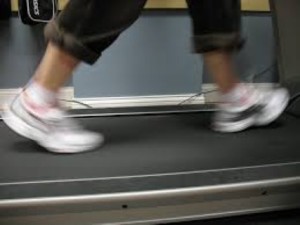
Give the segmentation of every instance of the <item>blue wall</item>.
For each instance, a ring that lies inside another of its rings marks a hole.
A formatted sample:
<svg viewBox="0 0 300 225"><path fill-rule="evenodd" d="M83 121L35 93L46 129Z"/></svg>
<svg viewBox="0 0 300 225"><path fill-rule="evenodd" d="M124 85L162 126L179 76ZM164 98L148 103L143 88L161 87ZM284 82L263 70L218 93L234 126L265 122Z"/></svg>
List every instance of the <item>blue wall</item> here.
<svg viewBox="0 0 300 225"><path fill-rule="evenodd" d="M200 56L193 54L191 48L191 30L189 17L185 11L146 11L134 25L121 36L113 46L106 51L94 67L82 65L76 73L72 82L75 88L75 97L101 97L124 96L137 96L193 93L201 91L202 80L209 83L209 80ZM42 26L29 27L21 24L18 18L14 18L7 22L0 22L0 49L0 88L13 88L21 86L30 78L43 53L45 44L43 40ZM271 16L267 14L251 14L243 16L243 29L248 41L243 51L239 53L236 60L241 74L245 78L252 74L257 73L272 65L274 58L274 41ZM267 82L276 80L276 71L272 70L257 79L261 82Z"/></svg>
<svg viewBox="0 0 300 225"><path fill-rule="evenodd" d="M20 23L19 19L14 18L8 21L0 21L0 88L15 88L23 85L30 78L44 51L45 43L44 43L42 26L38 26L32 27L25 26Z"/></svg>

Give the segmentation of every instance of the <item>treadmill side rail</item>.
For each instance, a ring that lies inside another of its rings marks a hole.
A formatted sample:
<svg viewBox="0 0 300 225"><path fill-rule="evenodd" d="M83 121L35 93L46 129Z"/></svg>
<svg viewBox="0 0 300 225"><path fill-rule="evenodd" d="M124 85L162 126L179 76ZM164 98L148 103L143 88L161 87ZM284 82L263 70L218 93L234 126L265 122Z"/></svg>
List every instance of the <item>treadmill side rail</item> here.
<svg viewBox="0 0 300 225"><path fill-rule="evenodd" d="M0 225L7 225L5 224L13 225L22 224L39 225L70 224L74 225L97 224L155 224L163 222L172 222L201 219L216 218L253 213L295 208L300 207L300 176L294 177L232 184L187 188L181 188L170 190L144 191L131 193L122 193L95 195L43 198L29 199L0 200Z"/></svg>

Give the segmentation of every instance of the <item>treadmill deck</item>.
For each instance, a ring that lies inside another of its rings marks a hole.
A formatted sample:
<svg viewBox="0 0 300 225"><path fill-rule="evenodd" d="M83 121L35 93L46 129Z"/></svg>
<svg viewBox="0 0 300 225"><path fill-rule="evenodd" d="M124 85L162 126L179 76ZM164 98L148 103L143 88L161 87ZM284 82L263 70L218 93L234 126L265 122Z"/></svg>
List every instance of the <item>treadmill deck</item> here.
<svg viewBox="0 0 300 225"><path fill-rule="evenodd" d="M79 119L87 128L104 133L107 143L101 148L89 153L74 155L56 155L47 152L32 142L16 135L0 122L1 141L0 174L0 223L12 225L24 224L39 225L42 220L44 225L65 224L81 225L86 224L152 224L160 222L188 220L247 214L299 207L300 189L300 140L299 136L300 120L285 115L272 125L262 128L254 128L241 133L231 134L223 134L212 132L209 128L210 113L200 112L196 113L132 116L110 116Z"/></svg>
<svg viewBox="0 0 300 225"><path fill-rule="evenodd" d="M231 134L222 134L213 132L209 128L209 124L211 113L193 113L189 114L155 115L110 117L101 117L80 119L82 123L88 128L104 134L106 138L106 144L92 152L75 155L56 155L47 152L33 142L18 136L8 129L2 122L0 123L1 141L0 149L1 153L0 162L0 188L11 187L20 184L33 184L44 183L48 184L59 183L66 181L74 182L115 180L128 181L129 179L148 178L177 175L190 176L194 174L204 174L209 171L212 175L221 172L250 169L254 171L260 170L267 172L269 167L273 169L288 166L294 171L300 164L300 140L299 136L300 130L300 121L289 116L284 116L272 125L262 128L254 128L241 133ZM274 177L279 173L269 175Z"/></svg>

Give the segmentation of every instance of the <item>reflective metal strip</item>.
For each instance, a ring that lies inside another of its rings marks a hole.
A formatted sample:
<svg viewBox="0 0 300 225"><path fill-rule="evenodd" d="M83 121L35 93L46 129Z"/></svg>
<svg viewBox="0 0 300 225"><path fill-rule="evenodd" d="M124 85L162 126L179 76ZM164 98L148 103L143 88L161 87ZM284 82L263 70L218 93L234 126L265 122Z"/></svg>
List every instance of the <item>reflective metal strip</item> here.
<svg viewBox="0 0 300 225"><path fill-rule="evenodd" d="M0 209L19 207L27 207L41 206L75 204L98 203L112 202L134 200L144 200L156 198L163 199L172 198L176 197L181 198L195 195L199 195L214 194L214 193L239 191L256 188L267 188L283 186L300 186L300 176L296 177L293 177L278 179L259 181L241 183L233 184L219 185L200 187L184 188L167 190L149 191L122 193L107 194L97 195L73 196L42 198L17 199L11 200L0 200Z"/></svg>

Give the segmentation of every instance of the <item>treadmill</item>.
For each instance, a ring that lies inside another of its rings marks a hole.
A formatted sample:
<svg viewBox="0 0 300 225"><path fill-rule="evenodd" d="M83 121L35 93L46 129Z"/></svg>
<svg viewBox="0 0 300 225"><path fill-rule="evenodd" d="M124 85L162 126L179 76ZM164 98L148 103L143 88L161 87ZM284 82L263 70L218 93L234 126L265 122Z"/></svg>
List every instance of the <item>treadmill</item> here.
<svg viewBox="0 0 300 225"><path fill-rule="evenodd" d="M76 155L57 155L46 152L34 143L18 136L6 128L0 120L0 225L54 225L143 224L155 224L227 217L300 208L300 120L289 113L285 113L279 120L267 127L254 128L244 132L235 134L222 134L209 131L209 119L214 111L209 105L199 106L182 106L151 107L87 110L79 110L71 112L88 128L104 134L108 144L92 152ZM279 7L283 2L274 0L272 4L276 18L278 40L283 47L286 33L282 31L280 24L282 11L286 7ZM298 14L300 6L298 0L284 0L294 5L288 14L300 18ZM280 63L282 72L293 65ZM281 78L285 81L289 73L281 73ZM300 78L294 76L293 84Z"/></svg>

